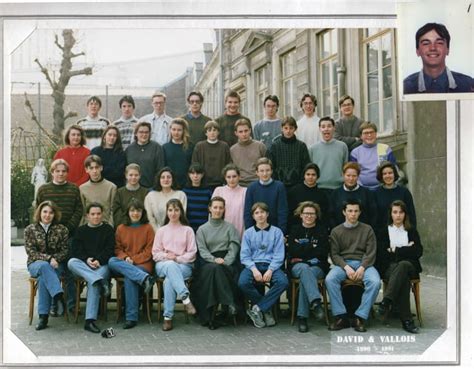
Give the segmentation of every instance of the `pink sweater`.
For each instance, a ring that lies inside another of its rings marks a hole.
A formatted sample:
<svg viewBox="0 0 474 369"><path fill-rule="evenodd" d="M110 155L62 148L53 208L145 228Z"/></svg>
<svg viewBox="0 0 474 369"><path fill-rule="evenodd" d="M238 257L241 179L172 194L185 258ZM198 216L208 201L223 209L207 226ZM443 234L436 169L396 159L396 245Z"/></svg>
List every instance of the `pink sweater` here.
<svg viewBox="0 0 474 369"><path fill-rule="evenodd" d="M245 196L247 188L239 186L238 184L235 188L231 188L227 185L218 187L214 190L213 197L218 196L223 197L226 203L225 206L225 215L224 219L235 226L239 233L241 238L245 229L244 224L244 220L243 216L244 210Z"/></svg>
<svg viewBox="0 0 474 369"><path fill-rule="evenodd" d="M168 223L168 224L159 228L156 232L152 250L153 260L156 262L168 260L166 257L166 252L173 252L177 257L176 262L183 264L188 263L192 263L196 258L197 249L196 245L194 232L191 227L179 224L172 224Z"/></svg>

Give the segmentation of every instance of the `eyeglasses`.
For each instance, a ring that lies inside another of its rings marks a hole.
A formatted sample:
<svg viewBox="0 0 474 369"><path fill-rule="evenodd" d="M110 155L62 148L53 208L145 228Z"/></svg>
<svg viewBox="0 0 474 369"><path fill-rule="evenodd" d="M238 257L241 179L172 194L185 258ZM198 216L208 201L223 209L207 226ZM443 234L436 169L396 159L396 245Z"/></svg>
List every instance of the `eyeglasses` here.
<svg viewBox="0 0 474 369"><path fill-rule="evenodd" d="M350 107L354 105L351 103L345 103L340 105L342 106L340 107Z"/></svg>
<svg viewBox="0 0 474 369"><path fill-rule="evenodd" d="M316 216L316 213L311 213L305 212L303 213L302 214L302 215L307 216Z"/></svg>
<svg viewBox="0 0 474 369"><path fill-rule="evenodd" d="M373 131L366 131L362 132L362 135L375 135L376 132L372 130Z"/></svg>
<svg viewBox="0 0 474 369"><path fill-rule="evenodd" d="M189 103L192 104L199 104L202 102L199 100L190 100Z"/></svg>

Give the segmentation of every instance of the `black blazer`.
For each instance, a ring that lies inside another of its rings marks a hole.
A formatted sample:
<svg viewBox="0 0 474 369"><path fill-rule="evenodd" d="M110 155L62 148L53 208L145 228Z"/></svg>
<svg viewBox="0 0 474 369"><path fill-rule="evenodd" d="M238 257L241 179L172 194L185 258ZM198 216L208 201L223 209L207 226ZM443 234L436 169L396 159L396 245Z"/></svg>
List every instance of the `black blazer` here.
<svg viewBox="0 0 474 369"><path fill-rule="evenodd" d="M375 265L381 276L383 276L390 263L406 260L412 263L418 273L422 272L422 268L419 259L423 253L423 247L421 243L419 235L416 229L413 228L408 231L408 238L409 242L413 241L414 245L407 247L396 248L394 253L389 252L387 250L390 246L390 240L389 238L388 225L379 231L377 235L377 253Z"/></svg>

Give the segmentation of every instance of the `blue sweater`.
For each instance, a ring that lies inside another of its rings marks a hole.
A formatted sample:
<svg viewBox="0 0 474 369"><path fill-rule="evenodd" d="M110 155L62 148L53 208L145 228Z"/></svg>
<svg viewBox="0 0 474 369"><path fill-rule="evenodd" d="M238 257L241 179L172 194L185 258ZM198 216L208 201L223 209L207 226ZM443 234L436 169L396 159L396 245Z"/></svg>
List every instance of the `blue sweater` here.
<svg viewBox="0 0 474 369"><path fill-rule="evenodd" d="M247 189L245 198L244 215L244 223L246 229L254 225L255 223L251 214L251 207L257 202L263 202L269 206L270 213L268 221L270 224L279 227L286 235L287 227L288 207L286 191L285 187L281 181L274 180L268 185L263 185L257 180L250 185Z"/></svg>
<svg viewBox="0 0 474 369"><path fill-rule="evenodd" d="M193 229L195 233L199 227L208 221L209 217L208 206L210 198L211 198L212 192L208 187L185 187L182 191L186 194L187 200L187 204L186 215L190 225Z"/></svg>
<svg viewBox="0 0 474 369"><path fill-rule="evenodd" d="M284 245L284 237L282 232L278 227L270 226L262 230L252 226L245 231L242 239L240 255L241 262L246 268L251 269L255 267L255 263L268 263L269 265L268 269L274 271L280 268L283 264L285 252Z"/></svg>
<svg viewBox="0 0 474 369"><path fill-rule="evenodd" d="M165 158L165 165L171 168L173 172L176 177L176 180L180 188L183 188L186 184L188 175L187 174L188 169L191 163L191 159L193 151L193 146L190 144L187 149L183 149L183 144L176 144L171 141L163 145L164 156Z"/></svg>

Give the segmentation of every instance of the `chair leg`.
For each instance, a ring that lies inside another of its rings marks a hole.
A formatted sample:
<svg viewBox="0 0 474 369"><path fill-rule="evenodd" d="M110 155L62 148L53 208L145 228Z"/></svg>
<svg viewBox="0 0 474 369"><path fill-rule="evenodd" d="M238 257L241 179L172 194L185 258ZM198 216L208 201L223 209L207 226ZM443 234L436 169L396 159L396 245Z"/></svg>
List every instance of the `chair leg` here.
<svg viewBox="0 0 474 369"><path fill-rule="evenodd" d="M33 324L32 323L34 312L34 306L35 298L37 290L37 280L35 279L30 278L29 283L30 281L30 292L29 311L29 325Z"/></svg>
<svg viewBox="0 0 474 369"><path fill-rule="evenodd" d="M328 327L329 325L329 320L328 305L328 301L326 288L324 284L324 282L323 281L320 285L321 295L322 293L324 307L325 313L326 323Z"/></svg>
<svg viewBox="0 0 474 369"><path fill-rule="evenodd" d="M79 310L80 306L80 297L82 292L83 286L83 281L79 279L77 279L75 280L76 288L76 302L75 306L74 319L75 323L78 323Z"/></svg>
<svg viewBox="0 0 474 369"><path fill-rule="evenodd" d="M152 324L151 312L152 308L153 294L153 289L151 289L151 291L147 294L144 295L144 302L146 306L146 311L147 317L149 324Z"/></svg>
<svg viewBox="0 0 474 369"><path fill-rule="evenodd" d="M292 282L291 289L291 325L294 325L296 311L296 293L297 291L296 282Z"/></svg>
<svg viewBox="0 0 474 369"><path fill-rule="evenodd" d="M116 321L117 323L121 320L122 316L122 282L117 279L116 280L116 301L117 317Z"/></svg>
<svg viewBox="0 0 474 369"><path fill-rule="evenodd" d="M157 306L158 304L157 308L158 322L160 322L161 318L161 308L162 290L162 282L158 280L157 283Z"/></svg>
<svg viewBox="0 0 474 369"><path fill-rule="evenodd" d="M65 309L64 314L67 322L69 323L69 313L67 305L68 298L67 291L66 281L64 277L61 278L61 283L63 290L63 296Z"/></svg>
<svg viewBox="0 0 474 369"><path fill-rule="evenodd" d="M412 284L412 290L414 295L417 317L419 321L420 325L421 328L422 324L421 305L420 297L420 293L419 282Z"/></svg>

